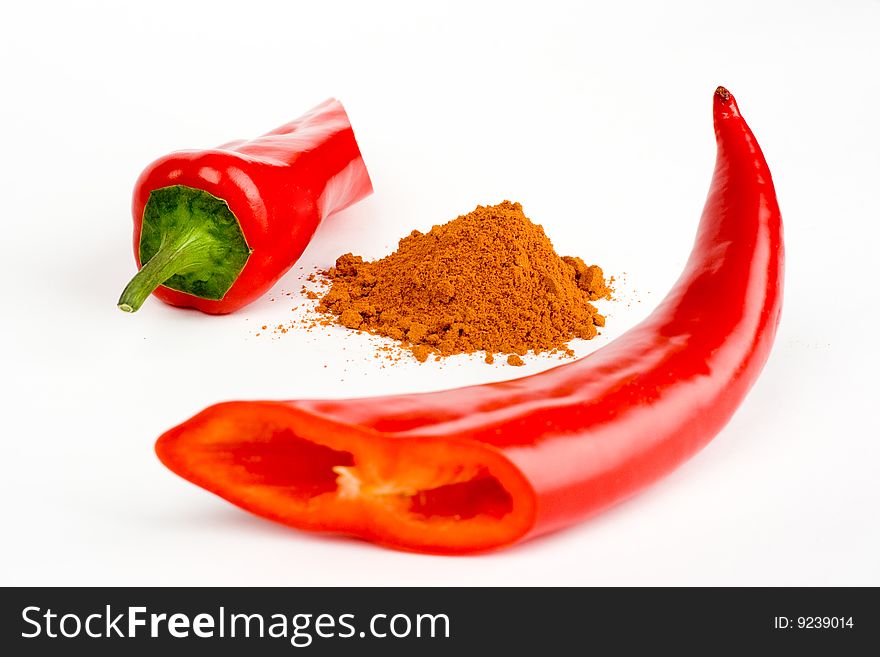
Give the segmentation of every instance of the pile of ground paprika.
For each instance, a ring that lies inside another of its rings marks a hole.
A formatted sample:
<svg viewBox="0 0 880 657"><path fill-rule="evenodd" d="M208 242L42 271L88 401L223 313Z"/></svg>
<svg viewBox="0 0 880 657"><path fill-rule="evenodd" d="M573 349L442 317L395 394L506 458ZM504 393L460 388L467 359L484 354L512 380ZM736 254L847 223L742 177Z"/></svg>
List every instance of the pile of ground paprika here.
<svg viewBox="0 0 880 657"><path fill-rule="evenodd" d="M530 222L519 203L505 202L492 206L482 206L443 225L436 225L427 233L415 231L401 240L395 253L370 263L350 253L338 257L335 266L324 273L330 285L316 308L341 325L398 340L420 361L462 353L485 352L485 362L493 363L495 354L505 354L509 365L522 365L525 354L548 352L573 354L567 344L573 338L592 339L606 320L590 302L612 296L601 268L576 257L559 257L541 226Z"/></svg>

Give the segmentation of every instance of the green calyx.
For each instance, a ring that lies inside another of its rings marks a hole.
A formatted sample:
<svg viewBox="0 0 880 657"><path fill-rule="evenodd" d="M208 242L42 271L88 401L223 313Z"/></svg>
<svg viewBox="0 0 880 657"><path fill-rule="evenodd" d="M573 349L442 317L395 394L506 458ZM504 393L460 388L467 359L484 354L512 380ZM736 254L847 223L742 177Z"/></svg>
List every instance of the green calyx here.
<svg viewBox="0 0 880 657"><path fill-rule="evenodd" d="M225 201L205 191L181 185L174 185L152 191L144 210L139 247L139 255L142 267L124 290L117 306L125 312L135 312L150 294L160 285L204 299L221 300L238 277L252 251L246 241L238 221Z"/></svg>

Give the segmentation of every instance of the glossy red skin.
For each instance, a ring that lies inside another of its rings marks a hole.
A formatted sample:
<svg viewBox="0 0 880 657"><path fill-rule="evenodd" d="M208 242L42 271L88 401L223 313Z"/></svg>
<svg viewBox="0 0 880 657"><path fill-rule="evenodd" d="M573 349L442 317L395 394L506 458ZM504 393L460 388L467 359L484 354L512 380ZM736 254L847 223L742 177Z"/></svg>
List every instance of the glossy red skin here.
<svg viewBox="0 0 880 657"><path fill-rule="evenodd" d="M140 268L139 247L143 212L152 190L174 185L184 185L206 191L226 201L238 221L252 253L236 281L221 300L205 299L161 286L152 293L170 305L195 308L209 314L222 314L235 311L262 296L298 260L322 220L372 193L371 182L345 111L339 101L331 98L296 120L253 140L232 142L211 150L178 151L156 160L143 171L135 186L132 203L135 258Z"/></svg>
<svg viewBox="0 0 880 657"><path fill-rule="evenodd" d="M501 453L525 476L534 491L536 511L532 526L520 539L565 527L625 499L665 475L706 445L726 424L756 380L770 352L781 313L784 257L782 224L770 172L758 145L731 95L720 87L714 98L714 119L718 150L715 171L691 256L678 282L648 318L606 346L577 361L517 380L423 394L342 400L304 400L285 402L300 415L315 417L316 426L331 420L339 433L349 426L352 441L363 440L364 430L400 439L444 438L453 441L477 442ZM207 412L230 418L260 412L260 402L212 406ZM185 457L187 432L204 431L198 416L174 429L176 451ZM422 549L393 536L352 532L370 540L405 549ZM237 503L236 490L214 491ZM204 486L208 472L196 478L169 467ZM468 553L467 546L429 551ZM326 530L345 531L345 527L327 526Z"/></svg>

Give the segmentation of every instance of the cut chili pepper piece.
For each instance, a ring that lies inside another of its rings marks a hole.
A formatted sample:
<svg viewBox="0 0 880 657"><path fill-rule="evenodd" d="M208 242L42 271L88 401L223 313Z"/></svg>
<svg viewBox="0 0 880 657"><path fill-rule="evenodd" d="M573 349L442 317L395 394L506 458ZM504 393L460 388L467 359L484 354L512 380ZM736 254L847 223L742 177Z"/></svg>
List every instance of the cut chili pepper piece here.
<svg viewBox="0 0 880 657"><path fill-rule="evenodd" d="M690 259L677 284L647 319L611 343L578 361L524 378L433 393L346 400L304 400L285 402L234 402L213 406L158 438L158 456L172 471L256 514L302 529L344 533L400 549L456 554L497 548L572 524L625 499L666 474L706 445L730 419L761 371L771 349L781 311L784 262L782 224L770 173L758 144L728 91L719 87L713 99L718 154L714 175Z"/></svg>
<svg viewBox="0 0 880 657"><path fill-rule="evenodd" d="M489 548L514 541L530 529L535 519L534 491L524 477L501 453L473 441L438 438L395 439L368 429L340 424L279 402L230 402L213 406L159 438L156 451L163 463L177 474L258 515L303 529L344 532L374 541L413 550L461 552Z"/></svg>
<svg viewBox="0 0 880 657"><path fill-rule="evenodd" d="M140 269L119 298L119 308L134 313L151 293L169 304L196 308L206 313L219 314L235 311L265 293L299 258L322 220L369 195L373 189L346 113L339 101L330 99L294 121L254 140L231 142L213 150L175 152L150 164L136 183L132 205L135 255Z"/></svg>

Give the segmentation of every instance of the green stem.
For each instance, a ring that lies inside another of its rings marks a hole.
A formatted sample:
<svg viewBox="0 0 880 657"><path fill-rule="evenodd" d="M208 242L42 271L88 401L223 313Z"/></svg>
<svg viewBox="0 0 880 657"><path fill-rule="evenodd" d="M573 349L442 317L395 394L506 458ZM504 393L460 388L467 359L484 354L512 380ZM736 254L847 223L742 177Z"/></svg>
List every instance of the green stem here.
<svg viewBox="0 0 880 657"><path fill-rule="evenodd" d="M158 251L143 266L131 280L123 291L117 304L120 309L129 313L137 311L152 292L163 283L173 276L188 271L206 261L206 251L210 244L200 233L191 233L180 239L169 241L163 241Z"/></svg>

